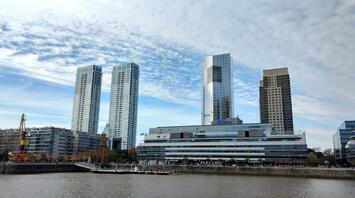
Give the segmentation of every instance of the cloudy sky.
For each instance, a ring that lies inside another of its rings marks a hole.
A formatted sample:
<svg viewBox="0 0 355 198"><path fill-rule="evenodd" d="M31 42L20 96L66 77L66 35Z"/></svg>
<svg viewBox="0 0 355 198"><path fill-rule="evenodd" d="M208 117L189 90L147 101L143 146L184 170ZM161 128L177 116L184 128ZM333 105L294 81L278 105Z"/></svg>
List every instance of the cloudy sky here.
<svg viewBox="0 0 355 198"><path fill-rule="evenodd" d="M324 149L333 146L331 136L343 120L355 119L355 0L304 0L292 1L208 0L204 1L170 0L119 1L115 0L63 0L59 1L35 0L0 0L0 128L18 127L21 112L27 113L27 126L41 126L50 125L70 128L74 88L75 72L77 67L95 64L102 66L104 71L100 118L100 133L108 119L110 83L110 73L113 66L123 62L133 61L139 64L141 72L139 94L138 129L137 133L138 143L142 140L140 133L147 132L150 127L171 125L200 124L200 76L203 59L207 55L230 52L233 58L236 113L246 122L259 122L258 89L263 69L282 67L288 67L291 80L295 129L306 131L308 147L320 147Z"/></svg>

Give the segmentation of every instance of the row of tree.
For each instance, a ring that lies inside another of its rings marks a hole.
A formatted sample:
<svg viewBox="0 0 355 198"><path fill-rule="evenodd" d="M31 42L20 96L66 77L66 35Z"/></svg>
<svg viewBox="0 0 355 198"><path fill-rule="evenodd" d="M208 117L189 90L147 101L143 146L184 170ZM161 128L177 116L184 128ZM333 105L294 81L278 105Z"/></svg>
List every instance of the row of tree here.
<svg viewBox="0 0 355 198"><path fill-rule="evenodd" d="M306 161L305 160L305 165L313 166L324 165L336 165L336 160L333 152L332 149L329 148L321 152L319 148L314 148L312 149L308 149L308 157Z"/></svg>

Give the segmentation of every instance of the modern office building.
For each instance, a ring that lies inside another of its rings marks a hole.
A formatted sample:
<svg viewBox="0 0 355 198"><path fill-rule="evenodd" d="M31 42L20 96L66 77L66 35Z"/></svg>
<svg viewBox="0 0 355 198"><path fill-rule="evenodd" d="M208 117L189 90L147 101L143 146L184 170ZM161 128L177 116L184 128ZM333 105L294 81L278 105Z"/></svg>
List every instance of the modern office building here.
<svg viewBox="0 0 355 198"><path fill-rule="evenodd" d="M98 129L98 124L100 104L101 87L102 75L102 68L95 65L83 67L77 69L75 88L75 92L73 108L72 121L72 130L75 135L78 132L86 132L90 134L96 134Z"/></svg>
<svg viewBox="0 0 355 198"><path fill-rule="evenodd" d="M91 134L84 132L77 132L75 136L74 143L74 154L79 154L82 152L88 151L91 150L97 150L99 146L100 142L100 134Z"/></svg>
<svg viewBox="0 0 355 198"><path fill-rule="evenodd" d="M45 154L50 157L54 159L58 159L66 155L72 155L73 151L73 134L70 130L62 128L52 127L41 127L39 128L26 128L27 134L27 138L29 142L29 145L26 149L27 152L32 153L40 153ZM0 146L0 150L5 150L10 153L13 153L19 151L20 138L20 134L18 129L7 129L0 132L0 139L1 137Z"/></svg>
<svg viewBox="0 0 355 198"><path fill-rule="evenodd" d="M20 134L18 129L3 129L5 130L0 130L0 153L6 152L11 153L12 153L19 150L20 142Z"/></svg>
<svg viewBox="0 0 355 198"><path fill-rule="evenodd" d="M268 123L275 128L277 134L292 134L294 130L293 125L292 105L291 96L290 78L288 72L288 68L280 68L276 69L263 70L263 79L260 83L259 92L260 100L259 98L260 106L260 119L261 123Z"/></svg>
<svg viewBox="0 0 355 198"><path fill-rule="evenodd" d="M273 128L268 124L244 124L240 125L205 125L164 127L150 128L149 134L144 137L144 142L137 147L137 154L138 160L142 163L204 163L214 161L222 162L275 163L303 163L307 156L307 147L305 134L289 134L277 135Z"/></svg>
<svg viewBox="0 0 355 198"><path fill-rule="evenodd" d="M349 140L345 146L345 150L347 162L352 165L354 166L355 164L355 135L354 135L350 137Z"/></svg>
<svg viewBox="0 0 355 198"><path fill-rule="evenodd" d="M26 129L28 135L29 145L26 152L34 153L38 152L39 153L45 154L49 156L54 159L58 159L65 155L69 156L73 154L73 141L74 137L72 131L68 129L63 128L51 127L42 127L38 128L34 128Z"/></svg>
<svg viewBox="0 0 355 198"><path fill-rule="evenodd" d="M333 136L333 140L334 154L337 162L342 164L347 162L346 155L346 151L345 147L349 141L350 141L352 136L355 136L355 120L351 121L344 121ZM350 144L349 147L350 149Z"/></svg>
<svg viewBox="0 0 355 198"><path fill-rule="evenodd" d="M202 69L202 106L201 121L202 125L211 125L213 121L226 119L233 118L233 97L232 74L233 74L232 67L232 59L229 53L228 54L224 54L209 56L206 57L205 62Z"/></svg>
<svg viewBox="0 0 355 198"><path fill-rule="evenodd" d="M131 147L135 147L136 137L137 114L138 102L139 73L139 66L134 63L128 63L126 64L122 64L114 67L112 72L111 97L110 103L109 126L109 137L111 149L119 148L117 149L127 150Z"/></svg>

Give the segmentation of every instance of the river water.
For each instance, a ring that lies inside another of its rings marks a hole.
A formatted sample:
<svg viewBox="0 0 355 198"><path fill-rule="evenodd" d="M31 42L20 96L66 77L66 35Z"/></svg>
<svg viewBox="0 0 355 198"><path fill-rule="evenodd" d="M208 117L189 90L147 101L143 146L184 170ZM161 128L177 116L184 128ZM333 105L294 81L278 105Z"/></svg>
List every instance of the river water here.
<svg viewBox="0 0 355 198"><path fill-rule="evenodd" d="M54 173L52 174L14 175L0 175L0 198L33 197L37 198L58 197L127 197L131 198L142 197L152 198L165 197L201 197L205 198L226 197L258 197L287 198L300 197L324 198L328 197L345 198L355 198L355 180L349 180L316 179L304 178L276 177L252 176L199 175L189 174L170 176L148 175L117 175L103 174L81 173Z"/></svg>

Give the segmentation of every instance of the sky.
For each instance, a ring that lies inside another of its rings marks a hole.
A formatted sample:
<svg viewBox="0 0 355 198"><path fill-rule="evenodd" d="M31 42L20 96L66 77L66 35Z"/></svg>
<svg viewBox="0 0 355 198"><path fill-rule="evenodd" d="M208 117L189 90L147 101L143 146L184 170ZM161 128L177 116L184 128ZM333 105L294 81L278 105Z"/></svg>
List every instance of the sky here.
<svg viewBox="0 0 355 198"><path fill-rule="evenodd" d="M297 132L306 131L308 148L332 148L332 135L344 120L355 120L355 0L275 0L271 1L257 0L199 0L146 0L142 1L128 0L63 0L59 1L37 0L0 0L0 128L18 128L20 113L25 112L27 126L54 126L71 128L71 121L76 68L95 64L103 67L103 80L99 124L100 134L108 120L111 72L114 65L126 62L134 62L140 65L140 78L137 131L137 143L142 142L141 133L147 133L150 128L161 126L170 126L200 124L200 91L201 67L205 56L229 52L233 57L233 80L235 107L235 113L246 123L259 122L259 82L262 77L262 69L288 67L291 80L294 126Z"/></svg>

